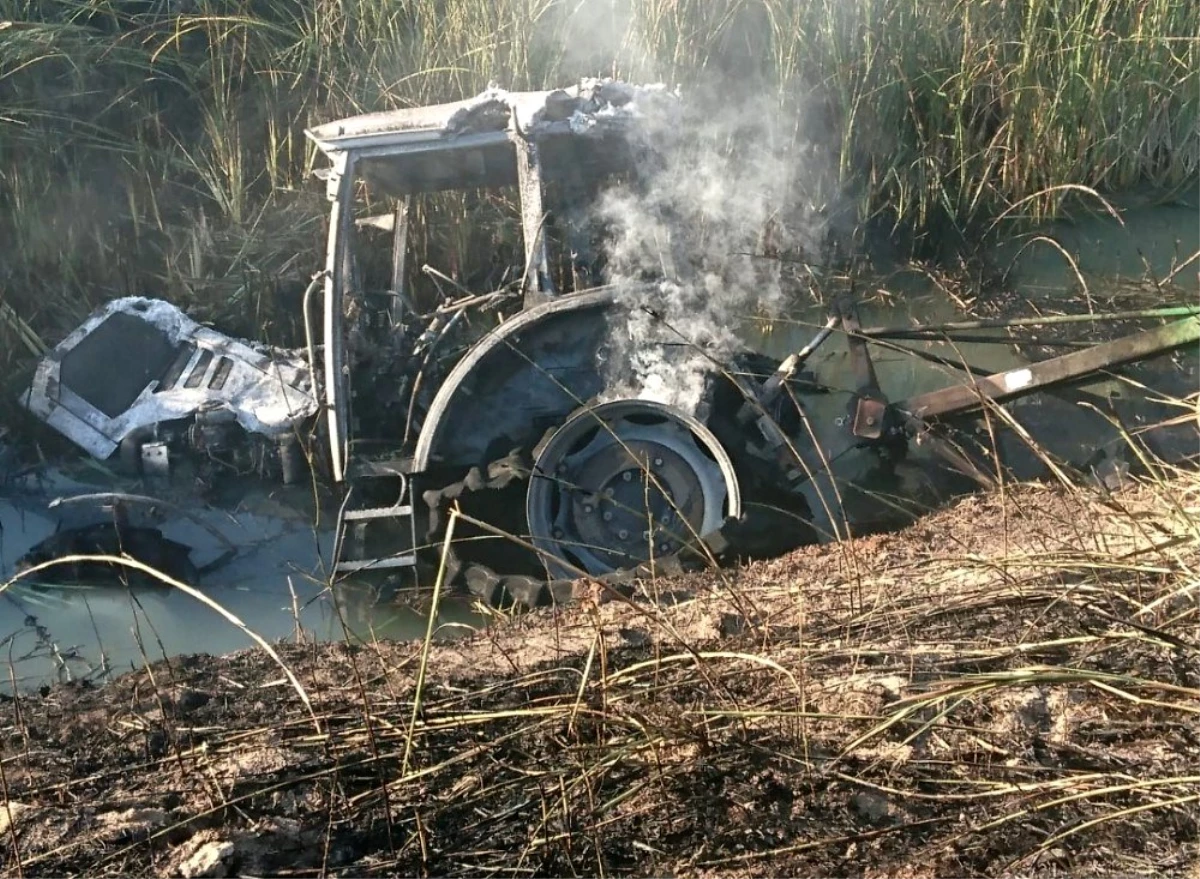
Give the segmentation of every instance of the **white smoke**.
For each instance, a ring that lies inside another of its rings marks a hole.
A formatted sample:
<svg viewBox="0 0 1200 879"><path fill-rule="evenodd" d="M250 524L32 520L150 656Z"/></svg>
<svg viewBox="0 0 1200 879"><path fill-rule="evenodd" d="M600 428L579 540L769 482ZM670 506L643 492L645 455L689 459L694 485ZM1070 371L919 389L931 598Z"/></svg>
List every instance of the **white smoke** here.
<svg viewBox="0 0 1200 879"><path fill-rule="evenodd" d="M554 35L555 48L559 54L559 71L571 77L598 75L626 78L639 75L651 55L641 40L634 8L635 0L573 0L562 24L562 31Z"/></svg>
<svg viewBox="0 0 1200 879"><path fill-rule="evenodd" d="M615 395L652 399L695 412L714 359L722 361L738 348L737 326L749 314L779 315L801 291L804 260L820 261L829 233L827 214L821 208L831 192L835 164L821 148L822 139L806 136L802 113L780 111L777 91L744 91L734 94L683 94L684 118L656 128L651 119L646 134L653 158L642 171L640 183L606 190L597 203L598 219L607 226L607 280L615 285L629 320L613 329L609 385Z"/></svg>

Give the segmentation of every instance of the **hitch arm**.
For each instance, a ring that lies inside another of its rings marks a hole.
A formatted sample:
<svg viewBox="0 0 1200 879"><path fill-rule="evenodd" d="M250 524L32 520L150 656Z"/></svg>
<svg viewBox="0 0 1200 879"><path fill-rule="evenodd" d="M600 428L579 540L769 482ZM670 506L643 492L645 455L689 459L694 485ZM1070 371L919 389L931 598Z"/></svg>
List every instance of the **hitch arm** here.
<svg viewBox="0 0 1200 879"><path fill-rule="evenodd" d="M971 413L984 407L987 401L1000 403L1065 384L1085 380L1104 370L1174 350L1200 341L1200 316L1193 316L1162 326L1037 363L979 378L973 382L915 396L895 405L899 409L925 421Z"/></svg>
<svg viewBox="0 0 1200 879"><path fill-rule="evenodd" d="M889 404L879 385L877 376L866 339L862 334L857 311L851 302L845 301L839 305L842 328L846 335L855 388L851 402L850 421L850 431L854 437L869 441L877 441L883 437L888 416Z"/></svg>

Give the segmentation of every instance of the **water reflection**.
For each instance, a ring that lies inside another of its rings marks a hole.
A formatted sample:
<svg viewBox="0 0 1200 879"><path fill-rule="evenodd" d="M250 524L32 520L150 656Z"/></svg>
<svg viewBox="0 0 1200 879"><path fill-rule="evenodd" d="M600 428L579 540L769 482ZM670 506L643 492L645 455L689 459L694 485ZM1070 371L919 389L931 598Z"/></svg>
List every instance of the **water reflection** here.
<svg viewBox="0 0 1200 879"><path fill-rule="evenodd" d="M300 492L286 496L254 489L232 509L192 510L206 527L237 543L239 551L230 562L200 579L200 590L268 641L297 638L369 641L376 638L406 639L425 635L427 606L406 600L404 594L368 582L344 581L328 589L325 573L332 544L332 524L327 518L315 528L312 506ZM192 597L170 588L71 587L39 581L22 579L0 595L0 653L7 668L0 689L27 688L58 680L96 679L169 656L190 653L221 654L254 646L251 638ZM55 532L59 524L99 515L93 505L87 510L47 510L47 499L98 490L96 485L51 472L38 484L19 486L0 502L0 583L12 577L14 562L30 548ZM171 514L156 523L166 537L194 547L193 561L201 568L225 551L221 540L200 524ZM438 610L439 637L454 637L479 620L467 603L450 599Z"/></svg>

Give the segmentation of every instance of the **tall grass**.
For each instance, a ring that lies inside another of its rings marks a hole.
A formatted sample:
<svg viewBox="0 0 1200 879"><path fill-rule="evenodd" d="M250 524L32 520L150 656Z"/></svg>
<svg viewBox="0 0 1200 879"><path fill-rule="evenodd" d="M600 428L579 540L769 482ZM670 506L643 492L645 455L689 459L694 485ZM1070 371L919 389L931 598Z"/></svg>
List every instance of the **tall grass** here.
<svg viewBox="0 0 1200 879"><path fill-rule="evenodd" d="M751 81L777 97L781 107L803 107L798 126L827 140L859 220L903 231L914 247L974 240L990 219L1003 214L1010 225L1055 216L1072 190L1047 188L1071 182L1110 192L1140 186L1172 188L1192 179L1200 165L1200 7L1175 0L1064 0L1057 2L766 0L659 0L580 3L573 0L415 0L387 3L208 0L114 3L103 0L0 0L0 303L0 362L7 366L28 350L28 330L54 337L98 300L142 289L170 297L249 334L287 339L288 290L320 262L323 199L310 177L314 159L301 131L311 123L362 111L460 98L495 80L514 88L544 87L596 72L688 84L702 73L720 82Z"/></svg>

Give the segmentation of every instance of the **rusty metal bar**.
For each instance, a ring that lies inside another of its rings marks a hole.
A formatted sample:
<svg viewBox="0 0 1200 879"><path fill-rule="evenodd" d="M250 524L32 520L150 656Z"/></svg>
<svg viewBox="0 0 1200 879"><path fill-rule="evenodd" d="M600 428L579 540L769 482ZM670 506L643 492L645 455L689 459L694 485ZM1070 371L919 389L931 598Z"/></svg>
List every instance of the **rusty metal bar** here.
<svg viewBox="0 0 1200 879"><path fill-rule="evenodd" d="M1194 315L1183 320L1038 363L976 379L973 384L964 384L916 396L895 405L901 410L922 419L931 419L964 414L980 408L989 400L999 403L1066 383L1085 379L1097 372L1166 352L1200 341L1200 316Z"/></svg>
<svg viewBox="0 0 1200 879"><path fill-rule="evenodd" d="M995 370L985 369L959 358L952 358L898 344L885 340L873 340L873 342L888 351L915 356L930 363L950 367L970 375L985 377L995 375ZM1047 393L1069 402L1086 402L1099 408L1108 403L1108 399L1100 395L1077 388L1061 388L1057 389L1047 389Z"/></svg>
<svg viewBox="0 0 1200 879"><path fill-rule="evenodd" d="M1073 348L1086 348L1095 346L1096 341L1049 339L1039 339L994 335L975 334L952 331L932 331L915 328L911 330L897 331L886 336L877 335L869 338L871 342L878 343L886 340L937 343L1001 344L1008 345L1030 344L1050 347Z"/></svg>
<svg viewBox="0 0 1200 879"><path fill-rule="evenodd" d="M391 282L391 300L389 304L389 311L394 325L398 325L403 320L405 307L408 300L406 286L406 269L411 196L406 194L397 200L394 207Z"/></svg>
<svg viewBox="0 0 1200 879"><path fill-rule="evenodd" d="M866 338L859 333L860 327L857 311L851 303L845 301L839 305L842 329L846 333L851 367L856 385L851 416L850 429L853 436L869 440L879 440L883 435L888 403L880 388Z"/></svg>
<svg viewBox="0 0 1200 879"><path fill-rule="evenodd" d="M783 360L775 372L764 381L758 392L760 406L754 406L747 402L739 413L739 418L743 423L761 415L761 407L771 405L778 396L785 383L793 377L798 370L802 369L809 356L829 338L835 328L841 321L840 315L834 314L829 317L826 323L814 337L800 350L791 354Z"/></svg>
<svg viewBox="0 0 1200 879"><path fill-rule="evenodd" d="M324 382L325 406L327 413L331 476L335 482L342 482L349 453L349 390L346 375L343 370L345 297L350 291L351 241L354 231L353 205L355 156L344 152L331 155L332 166L327 182L327 197L332 201L324 278L323 333L325 347Z"/></svg>
<svg viewBox="0 0 1200 879"><path fill-rule="evenodd" d="M514 135L511 139L514 147L517 170L525 260L523 283L526 307L531 307L559 294L550 277L548 251L544 227L546 216L543 206L543 195L539 149L536 142Z"/></svg>

